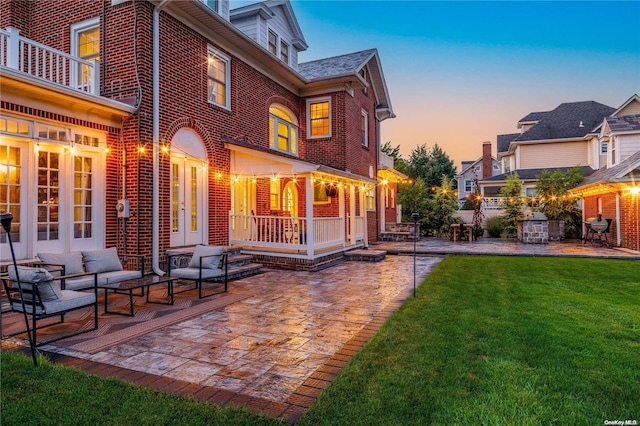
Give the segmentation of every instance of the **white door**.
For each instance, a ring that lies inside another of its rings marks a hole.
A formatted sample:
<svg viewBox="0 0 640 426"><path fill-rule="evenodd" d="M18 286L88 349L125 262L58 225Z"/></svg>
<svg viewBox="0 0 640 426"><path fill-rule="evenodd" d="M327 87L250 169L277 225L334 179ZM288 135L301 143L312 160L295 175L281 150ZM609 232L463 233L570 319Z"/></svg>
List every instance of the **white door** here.
<svg viewBox="0 0 640 426"><path fill-rule="evenodd" d="M206 175L201 161L198 161L172 156L171 163L171 231L170 244L175 247L201 244L205 244L205 231L206 227L204 210L205 190L204 176Z"/></svg>

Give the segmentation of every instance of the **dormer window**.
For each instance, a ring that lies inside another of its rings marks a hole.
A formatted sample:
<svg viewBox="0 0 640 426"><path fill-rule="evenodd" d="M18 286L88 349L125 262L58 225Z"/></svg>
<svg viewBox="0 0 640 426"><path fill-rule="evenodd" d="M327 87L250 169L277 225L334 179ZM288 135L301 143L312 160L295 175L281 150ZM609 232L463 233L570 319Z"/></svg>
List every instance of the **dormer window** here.
<svg viewBox="0 0 640 426"><path fill-rule="evenodd" d="M277 35L273 31L269 30L268 49L273 55L277 55Z"/></svg>
<svg viewBox="0 0 640 426"><path fill-rule="evenodd" d="M603 141L600 145L600 153L603 154L607 154L608 150L608 143Z"/></svg>
<svg viewBox="0 0 640 426"><path fill-rule="evenodd" d="M287 64L289 63L289 48L288 44L283 41L281 41L280 46L280 54L281 60Z"/></svg>

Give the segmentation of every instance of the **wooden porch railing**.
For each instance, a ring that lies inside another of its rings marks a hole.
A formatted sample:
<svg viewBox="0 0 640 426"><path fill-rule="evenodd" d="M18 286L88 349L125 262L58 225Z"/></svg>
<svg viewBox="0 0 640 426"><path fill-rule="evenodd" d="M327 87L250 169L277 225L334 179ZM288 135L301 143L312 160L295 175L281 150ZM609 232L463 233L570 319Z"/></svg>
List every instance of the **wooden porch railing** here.
<svg viewBox="0 0 640 426"><path fill-rule="evenodd" d="M58 85L79 91L99 95L100 68L97 60L87 61L36 42L19 35L19 30L12 27L5 29L0 29L0 65Z"/></svg>

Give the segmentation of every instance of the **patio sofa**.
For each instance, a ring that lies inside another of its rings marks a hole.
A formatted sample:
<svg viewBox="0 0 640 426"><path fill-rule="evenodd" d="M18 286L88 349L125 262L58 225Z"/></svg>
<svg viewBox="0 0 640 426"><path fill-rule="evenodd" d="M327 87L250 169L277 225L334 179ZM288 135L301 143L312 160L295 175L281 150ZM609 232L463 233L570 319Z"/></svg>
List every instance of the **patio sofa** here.
<svg viewBox="0 0 640 426"><path fill-rule="evenodd" d="M97 273L97 284L113 283L142 277L144 273L144 256L135 254L124 254L119 257L116 247L101 250L80 251L57 253L38 253L37 256L45 268L51 270L53 275L72 275L93 272ZM62 290L81 290L93 288L94 283L94 277L81 276L59 280Z"/></svg>

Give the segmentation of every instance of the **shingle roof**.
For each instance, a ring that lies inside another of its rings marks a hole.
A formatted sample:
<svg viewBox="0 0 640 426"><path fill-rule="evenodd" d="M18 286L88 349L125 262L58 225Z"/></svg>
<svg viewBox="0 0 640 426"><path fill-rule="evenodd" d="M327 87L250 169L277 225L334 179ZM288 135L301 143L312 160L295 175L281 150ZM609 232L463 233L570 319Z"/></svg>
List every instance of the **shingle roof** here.
<svg viewBox="0 0 640 426"><path fill-rule="evenodd" d="M533 112L529 114L520 120L519 119L519 123L527 122L540 121L547 113L548 115L548 111L544 111L546 112Z"/></svg>
<svg viewBox="0 0 640 426"><path fill-rule="evenodd" d="M574 167L558 167L556 168L523 169L517 170L518 177L522 180L534 180L538 179L539 175L545 170L552 172L558 170L562 172L566 172ZM482 179L481 182L502 181L506 180L508 176L509 176L517 172L510 172L494 176L486 179ZM582 176L588 176L593 175L594 171L591 167L587 166L581 166Z"/></svg>
<svg viewBox="0 0 640 426"><path fill-rule="evenodd" d="M497 138L497 152L506 152L509 150L509 146L511 142L511 141L515 140L519 135L520 137L520 133L513 133L515 134L510 134L498 135Z"/></svg>
<svg viewBox="0 0 640 426"><path fill-rule="evenodd" d="M543 114L541 119L532 127L517 138L516 141L531 141L555 139L580 138L585 136L602 123L603 119L613 113L615 109L611 107L592 101L583 102L563 103L553 110Z"/></svg>
<svg viewBox="0 0 640 426"><path fill-rule="evenodd" d="M305 79L312 80L318 78L325 78L356 73L375 53L376 49L370 49L362 51L303 63L298 64L298 71Z"/></svg>
<svg viewBox="0 0 640 426"><path fill-rule="evenodd" d="M609 168L605 167L600 169L592 174L581 183L580 187L602 182L608 182L622 173L626 175L631 179L640 180L640 170L636 169L631 169L632 166L640 161L640 151L638 151L613 167Z"/></svg>
<svg viewBox="0 0 640 426"><path fill-rule="evenodd" d="M612 132L640 131L640 114L635 114L631 115L627 115L614 117L607 117L606 120Z"/></svg>

